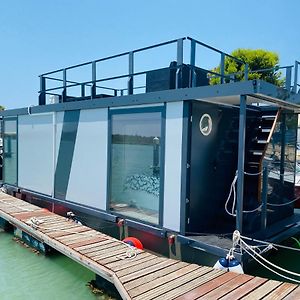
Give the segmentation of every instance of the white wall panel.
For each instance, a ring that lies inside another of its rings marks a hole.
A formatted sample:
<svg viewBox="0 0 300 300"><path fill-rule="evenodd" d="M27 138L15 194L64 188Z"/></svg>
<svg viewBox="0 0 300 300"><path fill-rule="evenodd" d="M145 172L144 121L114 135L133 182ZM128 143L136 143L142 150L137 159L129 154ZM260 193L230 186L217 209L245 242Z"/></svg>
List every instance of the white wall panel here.
<svg viewBox="0 0 300 300"><path fill-rule="evenodd" d="M72 164L66 199L67 200L104 210L106 209L107 172L107 159L108 127L108 109L92 109L88 110L82 110L80 116Z"/></svg>
<svg viewBox="0 0 300 300"><path fill-rule="evenodd" d="M181 185L181 172L182 150L182 141L183 119L182 121L183 113L183 102L175 102L166 104L166 125L165 148L165 167L164 190L164 206L163 227L175 231L180 231L180 219Z"/></svg>
<svg viewBox="0 0 300 300"><path fill-rule="evenodd" d="M19 116L18 120L18 185L23 188L48 195L52 195L53 181L53 113L49 114L43 114Z"/></svg>

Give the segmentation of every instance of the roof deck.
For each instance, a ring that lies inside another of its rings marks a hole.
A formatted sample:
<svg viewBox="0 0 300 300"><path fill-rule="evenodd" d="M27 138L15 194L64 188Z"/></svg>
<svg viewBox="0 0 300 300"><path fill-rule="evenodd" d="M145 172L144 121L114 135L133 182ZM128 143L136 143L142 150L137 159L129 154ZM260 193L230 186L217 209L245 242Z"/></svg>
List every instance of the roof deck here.
<svg viewBox="0 0 300 300"><path fill-rule="evenodd" d="M49 96L57 96L59 102L111 97L145 93L159 90L170 89L191 88L199 86L211 86L212 78L219 78L220 84L228 84L240 81L247 81L250 73L254 72L267 73L281 71L285 76L285 86L281 89L282 99L298 93L299 88L298 77L298 61L293 65L276 67L262 70L249 70L248 64L227 53L189 37L181 38L122 53L48 72L40 75L39 105L49 103ZM233 60L242 71L237 73L225 74L225 59ZM218 61L221 71L207 69L207 61L212 56L219 57ZM167 79L163 76L170 76L171 86L163 85L157 86L157 81ZM152 56L148 53L154 53L155 61ZM169 73L163 75L162 70ZM206 56L202 56L204 50ZM165 60L165 56L170 58Z"/></svg>

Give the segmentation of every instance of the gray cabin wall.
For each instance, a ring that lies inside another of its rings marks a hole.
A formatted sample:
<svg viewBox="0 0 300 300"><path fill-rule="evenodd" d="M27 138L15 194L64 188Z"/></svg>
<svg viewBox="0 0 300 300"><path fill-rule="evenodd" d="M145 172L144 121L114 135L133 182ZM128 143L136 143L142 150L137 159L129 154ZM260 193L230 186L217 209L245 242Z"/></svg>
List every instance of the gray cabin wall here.
<svg viewBox="0 0 300 300"><path fill-rule="evenodd" d="M109 170L108 171L109 127L108 113L109 108L91 109L67 111L25 115L18 116L19 121L18 128L18 188L42 194L65 201L106 211L107 207ZM182 159L183 101L166 103L165 120L165 149L163 165L164 173L162 180L163 186L163 200L160 206L162 215L162 227L176 232L180 231L180 212L182 177L181 171Z"/></svg>

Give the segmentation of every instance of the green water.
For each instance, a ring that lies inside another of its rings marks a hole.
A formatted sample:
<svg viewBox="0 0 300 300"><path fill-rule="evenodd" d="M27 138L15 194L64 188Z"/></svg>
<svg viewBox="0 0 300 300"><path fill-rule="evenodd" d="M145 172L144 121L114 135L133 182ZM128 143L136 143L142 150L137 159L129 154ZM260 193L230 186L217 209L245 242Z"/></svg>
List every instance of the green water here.
<svg viewBox="0 0 300 300"><path fill-rule="evenodd" d="M104 295L94 295L89 287L85 285L96 277L94 274L85 268L62 255L58 254L45 257L44 255L38 255L13 240L13 235L4 232L0 230L0 299L3 300L35 300L39 299L48 300L62 300L66 299L79 300L85 300L110 299Z"/></svg>

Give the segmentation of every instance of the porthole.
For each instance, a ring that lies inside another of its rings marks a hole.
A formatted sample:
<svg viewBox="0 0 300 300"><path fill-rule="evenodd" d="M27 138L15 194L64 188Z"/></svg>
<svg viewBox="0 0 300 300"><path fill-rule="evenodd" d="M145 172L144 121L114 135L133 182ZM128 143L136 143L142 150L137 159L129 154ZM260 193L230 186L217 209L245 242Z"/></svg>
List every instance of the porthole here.
<svg viewBox="0 0 300 300"><path fill-rule="evenodd" d="M212 119L210 115L208 114L203 114L200 120L199 125L200 132L205 136L207 136L211 133L212 129Z"/></svg>

